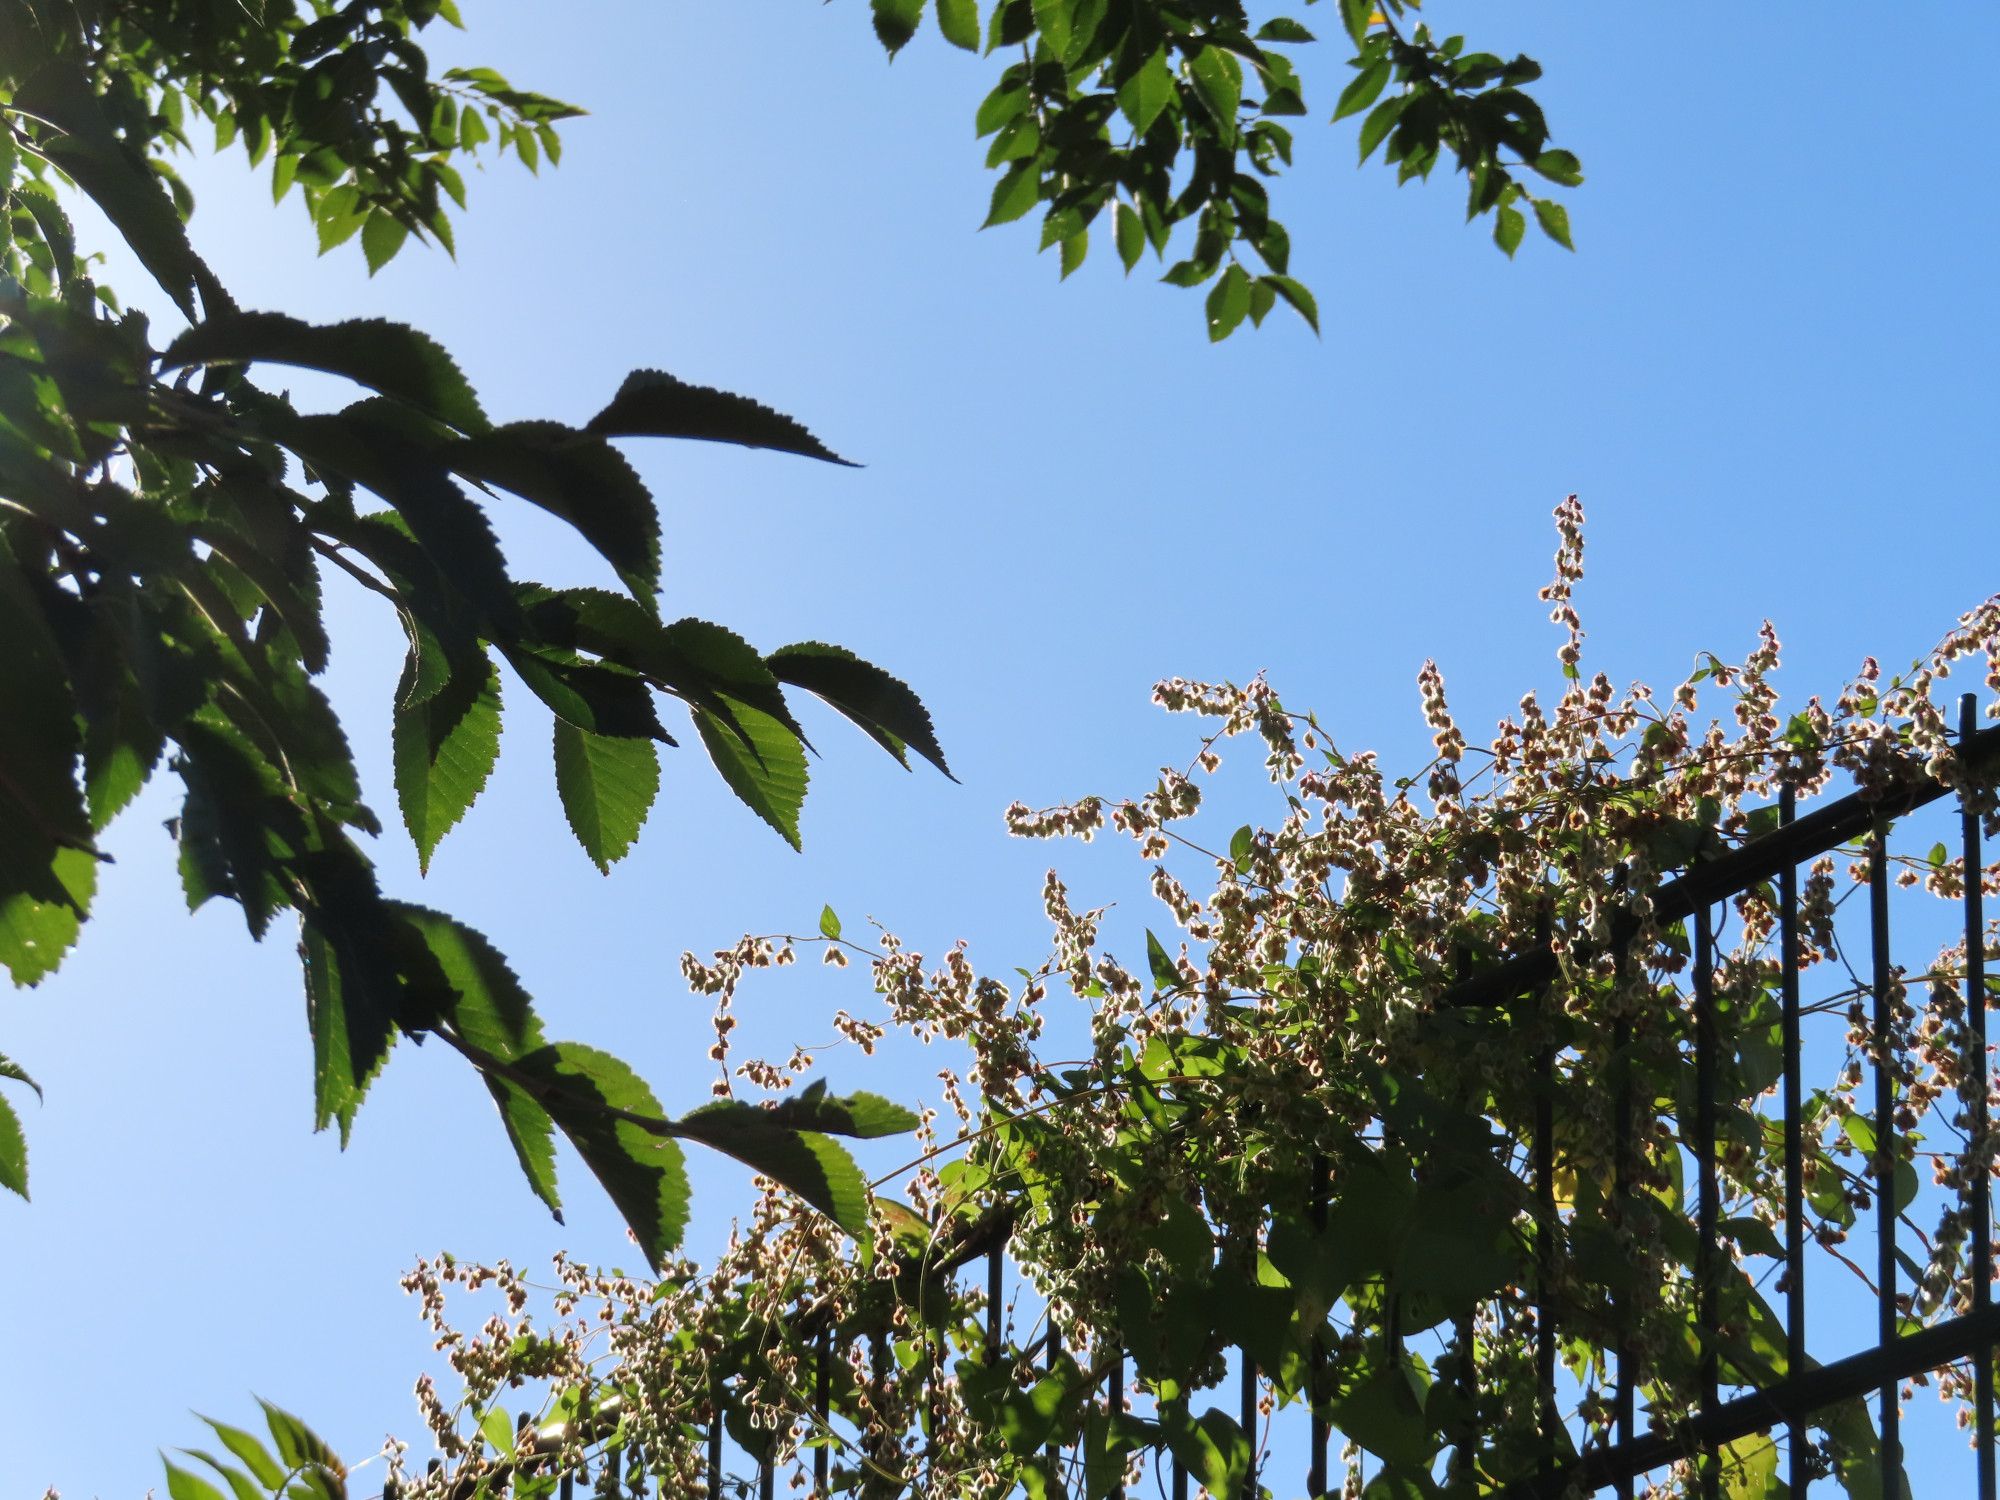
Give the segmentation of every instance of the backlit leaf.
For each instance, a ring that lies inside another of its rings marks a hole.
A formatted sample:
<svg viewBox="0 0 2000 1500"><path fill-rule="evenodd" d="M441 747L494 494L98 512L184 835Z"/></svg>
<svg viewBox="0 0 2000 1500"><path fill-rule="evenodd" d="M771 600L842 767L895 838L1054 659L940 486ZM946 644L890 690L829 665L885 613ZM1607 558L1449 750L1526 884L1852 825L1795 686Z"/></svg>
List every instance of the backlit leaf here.
<svg viewBox="0 0 2000 1500"><path fill-rule="evenodd" d="M501 726L501 696L498 676L483 653L464 665L445 687L427 698L412 702L418 662L414 651L406 659L392 722L394 780L402 815L418 851L420 867L426 874L433 854L446 832L461 819L485 786L497 759Z"/></svg>
<svg viewBox="0 0 2000 1500"><path fill-rule="evenodd" d="M686 382L658 370L638 370L629 375L612 401L587 424L588 431L608 437L651 436L706 440L785 451L847 466L855 466L826 447L799 422L753 399Z"/></svg>
<svg viewBox="0 0 2000 1500"><path fill-rule="evenodd" d="M799 815L807 788L808 776L804 750L796 735L776 719L744 703L724 697L735 725L707 710L695 708L692 714L705 747L724 780L741 800L781 834L796 849L800 847Z"/></svg>
<svg viewBox="0 0 2000 1500"><path fill-rule="evenodd" d="M650 740L594 735L558 718L554 724L554 754L557 788L569 826L588 856L604 873L628 852L646 819L659 788L660 774L656 750Z"/></svg>
<svg viewBox="0 0 2000 1500"><path fill-rule="evenodd" d="M356 319L320 326L277 313L234 313L196 324L171 343L162 358L168 367L198 364L263 362L305 367L341 376L467 433L485 432L488 424L472 390L450 355L436 341L406 325L380 319Z"/></svg>
<svg viewBox="0 0 2000 1500"><path fill-rule="evenodd" d="M779 681L813 692L851 719L906 765L904 746L912 748L949 777L951 773L936 738L928 711L907 684L840 647L818 642L806 642L779 648L764 659Z"/></svg>
<svg viewBox="0 0 2000 1500"><path fill-rule="evenodd" d="M650 1088L622 1060L574 1042L540 1048L519 1060L518 1068L535 1083L530 1092L568 1137L617 1206L656 1273L680 1240L687 1220L688 1190L683 1154L675 1142L618 1116L621 1111L660 1121L663 1112Z"/></svg>

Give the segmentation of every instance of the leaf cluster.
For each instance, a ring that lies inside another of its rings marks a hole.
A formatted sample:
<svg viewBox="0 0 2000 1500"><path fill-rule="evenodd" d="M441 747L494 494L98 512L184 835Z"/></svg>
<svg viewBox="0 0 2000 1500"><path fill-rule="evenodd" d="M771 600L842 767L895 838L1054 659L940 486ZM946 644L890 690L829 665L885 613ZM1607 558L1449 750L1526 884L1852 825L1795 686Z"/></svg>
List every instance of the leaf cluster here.
<svg viewBox="0 0 2000 1500"><path fill-rule="evenodd" d="M950 44L1011 59L977 111L977 134L991 140L986 163L996 173L986 225L998 225L1040 211L1040 247L1057 246L1064 278L1087 259L1090 231L1108 212L1115 249L1128 275L1149 250L1166 265L1162 280L1180 287L1209 287L1204 307L1210 339L1220 340L1284 302L1319 331L1317 299L1290 273L1291 237L1272 211L1270 183L1293 164L1293 120L1310 112L1291 49L1315 42L1315 34L1294 17L1273 14L1260 23L1236 0L997 0L982 18L976 0L939 0L936 27ZM1526 206L1551 240L1573 249L1566 207L1529 189L1522 172L1567 188L1583 182L1576 156L1552 146L1543 108L1523 88L1542 75L1533 59L1469 50L1462 35L1436 36L1408 0L1338 0L1340 30L1354 50L1331 120L1360 116L1359 161L1380 154L1401 182L1426 178L1447 157L1468 180L1468 219L1494 214L1494 241L1511 257L1523 238ZM924 18L925 0L873 0L876 32L893 55L912 39Z"/></svg>
<svg viewBox="0 0 2000 1500"><path fill-rule="evenodd" d="M196 106L224 118L305 187L325 245L339 203L376 263L396 247L377 223L445 235L431 190L449 166L371 104L378 83L415 110L454 97L429 85L407 33L447 7L349 5L306 12L226 6L35 6L8 0L0 74L0 225L0 742L0 962L18 985L54 972L90 912L106 828L156 773L180 779L181 807L170 825L189 908L228 899L260 940L283 911L296 914L313 1048L316 1125L346 1133L397 1037L439 1037L482 1071L531 1186L555 1210L553 1132L572 1139L657 1264L686 1221L682 1138L742 1156L851 1226L866 1214L865 1192L828 1118L706 1109L675 1121L622 1062L575 1043L550 1044L503 957L474 930L384 893L360 839L380 835L336 711L315 682L331 655L322 579L333 568L393 610L408 642L393 713L394 794L423 866L484 789L500 748L503 667L549 714L558 792L579 844L602 871L629 851L659 791L665 704L683 711L726 785L796 847L809 746L788 688L828 702L907 767L911 751L946 770L928 714L906 684L841 648L811 641L762 652L721 624L661 615L659 507L618 445L635 437L700 438L845 463L792 417L656 370L635 371L586 422L492 422L450 354L412 327L366 318L324 325L238 308L193 250L171 176L152 152ZM495 508L519 501L559 517L602 555L623 590L542 585L510 573L493 526ZM108 218L189 325L166 341L96 286L54 186L84 196ZM476 71L452 77L516 120L502 131L526 157L563 108ZM306 411L256 377L280 368L311 369L355 388L338 410ZM0 1101L0 1184L26 1194L25 1150L12 1108Z"/></svg>

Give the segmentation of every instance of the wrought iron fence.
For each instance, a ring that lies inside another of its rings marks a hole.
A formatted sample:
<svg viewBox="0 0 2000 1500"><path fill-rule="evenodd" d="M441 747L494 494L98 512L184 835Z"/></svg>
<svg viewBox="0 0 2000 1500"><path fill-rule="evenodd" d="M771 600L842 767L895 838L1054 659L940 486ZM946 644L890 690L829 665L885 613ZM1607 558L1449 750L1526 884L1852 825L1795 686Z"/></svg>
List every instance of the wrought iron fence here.
<svg viewBox="0 0 2000 1500"><path fill-rule="evenodd" d="M1914 1329L1901 1326L1898 1304L1895 1081L1882 1056L1893 1026L1888 824L1950 794L1929 781L1873 796L1857 792L1797 816L1789 790L1780 799L1775 828L1683 873L1655 894L1656 919L1691 924L1695 1101L1689 1152L1697 1171L1694 1216L1698 1318L1705 1332L1716 1326L1715 1268L1720 1258L1716 1073L1719 1048L1713 908L1760 885L1776 887L1781 978L1785 1377L1724 1397L1715 1339L1704 1339L1698 1408L1686 1418L1641 1431L1637 1401L1645 1373L1630 1347L1613 1350L1614 1411L1609 1442L1579 1453L1563 1437L1557 1372L1560 1331L1544 1292L1563 1234L1558 1198L1551 1052L1534 1060L1544 1082L1530 1150L1537 1276L1536 1375L1544 1454L1535 1473L1501 1490L1451 1490L1525 1500L1605 1493L1631 1500L1642 1476L1678 1462L1695 1460L1695 1488L1707 1500L1721 1493L1717 1450L1751 1435L1785 1428L1791 1497L1805 1497L1813 1478L1808 1432L1814 1414L1870 1394L1877 1400L1879 1493L1888 1500L1906 1492L1899 1414L1900 1383L1966 1361L1973 1367L1972 1429L1978 1500L1996 1496L1994 1358L2000 1343L2000 1310L1992 1302L1991 1156L1987 1141L1992 1072L1987 1041L1986 925L1981 892L1981 819L1969 792L1962 797L1958 836L1966 874L1962 903L1968 1065L1986 1086L1972 1090L1967 1139L1973 1161L1967 1310ZM1808 1341L1806 1200L1801 1035L1799 869L1814 859L1859 841L1866 851L1876 1137L1870 1165L1875 1213L1874 1340L1817 1363ZM519 1459L486 1475L519 1494L645 1493L646 1474L637 1452L601 1459L597 1473L547 1471L559 1435L537 1436L523 1426ZM1556 957L1545 944L1460 980L1439 1004L1515 1011L1542 1003L1559 974ZM990 1359L1003 1351L1009 1223L1001 1213L962 1238L939 1269L951 1274L982 1260L986 1284L985 1350ZM1330 1493L1330 1425L1324 1408L1326 1349L1315 1345L1308 1389L1305 1490L1313 1498ZM775 1496L778 1474L768 1459L748 1479L728 1475L719 1391L708 1439L707 1496ZM1962 700L1957 743L1968 768L2000 762L2000 727L1978 728L1975 699ZM836 1352L830 1329L819 1330L813 1397L819 1426L826 1429ZM1243 1431L1256 1432L1262 1391L1258 1369L1244 1351L1235 1370ZM1113 1351L1100 1386L1107 1411L1121 1410L1126 1396L1126 1359ZM1174 1500L1187 1500L1190 1477L1177 1458L1162 1456L1157 1477ZM1055 1368L1063 1343L1054 1327L1021 1354ZM831 1452L822 1445L812 1453L814 1495L832 1494ZM1255 1444L1243 1495L1280 1487L1276 1473L1259 1475ZM1323 1162L1316 1173L1314 1221L1325 1226L1328 1182ZM887 1379L888 1346L876 1336L869 1366L877 1382ZM1469 1315L1455 1320L1454 1337L1468 1351L1473 1345ZM1477 1380L1470 1358L1458 1362L1458 1380ZM1615 1118L1628 1127L1631 1101L1620 1097ZM1480 1435L1466 1433L1460 1471Z"/></svg>

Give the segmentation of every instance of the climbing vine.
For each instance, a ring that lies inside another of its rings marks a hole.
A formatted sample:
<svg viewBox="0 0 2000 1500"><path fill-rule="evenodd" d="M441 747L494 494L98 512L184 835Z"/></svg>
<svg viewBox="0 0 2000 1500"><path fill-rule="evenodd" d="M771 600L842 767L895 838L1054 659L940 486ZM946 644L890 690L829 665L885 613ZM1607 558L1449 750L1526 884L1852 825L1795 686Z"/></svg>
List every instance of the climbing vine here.
<svg viewBox="0 0 2000 1500"><path fill-rule="evenodd" d="M1213 1495L1244 1493L1280 1407L1308 1405L1348 1441L1349 1490L1375 1497L1488 1493L1609 1439L1616 1350L1637 1367L1655 1430L1695 1409L1710 1348L1721 1385L1767 1384L1786 1375L1784 1327L1760 1288L1780 1258L1784 1131L1769 1111L1779 1072L1777 893L1756 881L1721 905L1709 973L1694 973L1691 924L1657 909L1672 875L1773 835L1782 793L1803 804L1853 785L1886 808L1923 787L1962 793L1996 831L1993 748L1965 756L1940 703L1955 666L1983 664L1989 718L2000 687L2000 596L1967 613L1930 654L1896 675L1871 660L1835 696L1780 709L1778 637L1768 624L1740 662L1707 656L1667 695L1586 669L1574 593L1583 573L1582 510L1559 506L1556 577L1542 595L1559 630L1563 687L1552 704L1530 692L1482 749L1463 734L1434 663L1417 679L1434 758L1398 778L1265 684L1159 683L1156 702L1206 722L1191 759L1141 796L1006 813L1016 835L1131 839L1164 915L1136 964L1113 954L1111 914L1080 905L1053 870L1042 890L1054 949L1035 969L982 974L961 943L930 961L888 931L858 942L829 910L812 935L751 937L683 968L717 1009L718 1093L798 1098L814 1059L738 1059L729 1014L744 981L816 948L828 964L865 963L877 1001L837 1024L866 1053L891 1030L963 1049L907 1167L875 1182L871 1233L853 1238L770 1182L713 1265L678 1264L654 1282L561 1260L547 1288L512 1267L424 1261L409 1276L457 1385L417 1387L429 1433L449 1462L413 1492L466 1494L593 1460L655 1474L667 1493L699 1493L718 1410L736 1452L867 1494L1110 1494L1151 1453L1170 1453ZM1971 1184L1992 1168L1992 1140L1975 1137L1962 941L1919 972L1893 971L1888 1047L1871 1034L1838 919L1845 895L1870 877L1864 844L1810 862L1798 893L1799 968L1835 976L1809 1009L1841 1031L1806 1111L1802 1165L1811 1237L1838 1257L1888 1149L1912 1251L1899 1314L1917 1324L1965 1306ZM1695 993L1712 994L1720 1260L1704 1293L1684 1165L1695 1151ZM1194 824L1208 782L1246 747L1281 800L1278 821L1211 844ZM1871 1495L1878 1438L1861 1401L1819 1413L1810 1461ZM1942 847L1886 862L1896 881L1956 901L1968 879L2000 891L2000 864L1972 870ZM1773 1440L1752 1435L1714 1457L1732 1495L1779 1494ZM1538 1409L1537 1326L1557 1328L1564 1410L1553 1424ZM997 1311L969 1265L1004 1242L1016 1271ZM1894 1081L1893 1128L1881 1133L1863 1077L1880 1056ZM481 1329L456 1326L452 1303L484 1288L505 1300ZM1254 1359L1258 1421L1241 1426L1230 1377ZM1547 1188L1533 1161L1538 1109L1550 1120ZM1509 965L1539 952L1547 976L1514 988ZM1939 1393L1963 1402L1966 1371L1946 1368ZM1105 1393L1127 1362L1135 1380L1122 1407ZM1660 1492L1692 1491L1694 1464L1681 1464ZM522 1385L544 1393L510 1418L503 1404Z"/></svg>

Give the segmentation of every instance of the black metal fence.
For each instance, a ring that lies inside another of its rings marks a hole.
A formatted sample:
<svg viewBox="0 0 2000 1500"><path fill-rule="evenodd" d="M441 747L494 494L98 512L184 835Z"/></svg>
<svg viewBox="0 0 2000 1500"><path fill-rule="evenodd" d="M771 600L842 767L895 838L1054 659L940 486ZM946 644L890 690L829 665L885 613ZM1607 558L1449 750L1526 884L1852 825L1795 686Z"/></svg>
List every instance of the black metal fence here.
<svg viewBox="0 0 2000 1500"><path fill-rule="evenodd" d="M1858 1398L1875 1397L1881 1497L1906 1495L1898 1387L1910 1378L1969 1361L1973 1371L1972 1429L1978 1500L1996 1496L1994 1354L2000 1343L2000 1310L1992 1302L1991 1156L1986 1146L1992 1073L1987 1044L1986 936L1981 887L1981 817L1966 794L1957 832L1966 875L1962 902L1967 1066L1986 1086L1973 1089L1965 1132L1972 1164L1966 1310L1918 1328L1903 1328L1898 1303L1896 1083L1882 1059L1893 1029L1888 823L1949 795L1933 781L1881 795L1850 794L1798 817L1787 791L1774 829L1683 874L1656 892L1656 918L1691 925L1696 1097L1688 1152L1697 1168L1695 1207L1697 1318L1705 1331L1716 1327L1715 1270L1720 1258L1716 1074L1718 1049L1713 908L1758 886L1775 886L1782 983L1784 1378L1723 1397L1715 1339L1704 1340L1699 1407L1687 1419L1641 1431L1637 1399L1645 1373L1629 1347L1612 1351L1614 1413L1610 1440L1580 1453L1563 1441L1557 1372L1560 1330L1543 1290L1559 1249L1555 1125L1546 1085L1532 1132L1530 1182L1536 1201L1536 1350L1538 1417L1546 1454L1536 1473L1499 1492L1508 1500L1609 1493L1631 1500L1643 1476L1678 1462L1694 1460L1694 1488L1702 1500L1721 1494L1717 1451L1738 1440L1784 1427L1790 1497L1801 1500L1814 1480L1808 1433L1814 1415ZM1806 1326L1808 1272L1801 1030L1799 869L1815 858L1858 842L1866 848L1875 1146L1870 1164L1874 1209L1874 1339L1816 1362ZM1544 945L1463 980L1442 998L1444 1005L1512 1008L1539 1003L1557 976L1556 956ZM615 1455L601 1461L598 1474L533 1474L531 1461L515 1470L519 1493L614 1493L645 1494L646 1479L637 1454L625 1473ZM989 1357L1004 1349L1005 1224L946 1262L950 1270L984 1259ZM1304 1487L1313 1498L1330 1493L1330 1427L1321 1403L1326 1353L1316 1346L1309 1388ZM751 1491L772 1500L779 1478L769 1461L741 1480L726 1474L724 1425L718 1416L710 1430L706 1492L711 1500ZM1957 744L1968 769L2000 762L2000 727L1978 730L1975 699L1962 700ZM1243 1431L1256 1433L1263 1386L1246 1351L1236 1371ZM815 1391L818 1424L826 1431L834 1347L822 1331ZM1117 1356L1103 1377L1103 1402L1114 1412L1126 1401L1126 1361ZM1168 1456L1156 1477L1172 1500L1187 1500L1190 1475ZM812 1455L813 1494L831 1494L830 1450L821 1445ZM1027 1352L1053 1368L1062 1351L1054 1329ZM889 1350L877 1337L870 1366L877 1382L887 1379ZM1323 1168L1315 1188L1314 1220L1324 1226L1327 1186ZM1461 1348L1472 1349L1470 1319L1459 1319L1453 1333ZM1260 1480L1254 1457L1242 1494L1256 1496ZM1557 1059L1545 1051L1535 1063L1549 1081ZM1469 1358L1459 1362L1459 1380L1477 1379ZM1630 1122L1629 1100L1620 1097L1616 1119ZM1269 1472L1260 1478L1276 1492L1286 1487Z"/></svg>

